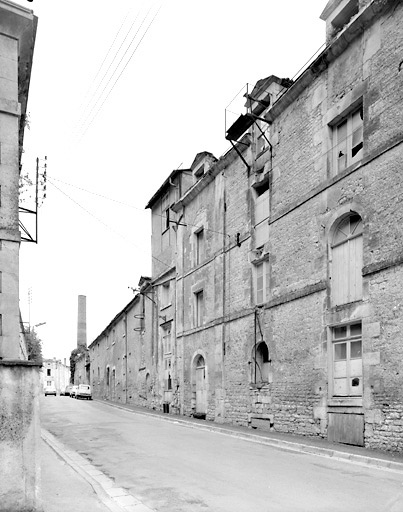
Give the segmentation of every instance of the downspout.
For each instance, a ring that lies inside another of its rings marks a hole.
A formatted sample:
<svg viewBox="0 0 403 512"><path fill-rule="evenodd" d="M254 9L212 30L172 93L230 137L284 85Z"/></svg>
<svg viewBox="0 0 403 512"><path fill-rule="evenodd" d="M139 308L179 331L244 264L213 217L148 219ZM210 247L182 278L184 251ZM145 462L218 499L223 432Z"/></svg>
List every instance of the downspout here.
<svg viewBox="0 0 403 512"><path fill-rule="evenodd" d="M256 375L257 367L256 369L257 363L256 357L257 343L257 333L256 329L257 325L257 316L258 312L256 308L255 310L255 314L254 321L255 319L254 332L254 382L256 385Z"/></svg>
<svg viewBox="0 0 403 512"><path fill-rule="evenodd" d="M222 174L223 180L223 310L222 343L222 421L225 417L225 411L224 407L225 401L225 364L226 342L226 236L227 238L226 228L226 177L224 173Z"/></svg>
<svg viewBox="0 0 403 512"><path fill-rule="evenodd" d="M127 338L128 334L127 323L127 314L126 312L124 317L125 333L125 382L126 380L125 389L125 402L127 405L128 399L128 392L127 388L128 384L128 378L127 374L128 370L128 361L127 363L128 355L128 342Z"/></svg>

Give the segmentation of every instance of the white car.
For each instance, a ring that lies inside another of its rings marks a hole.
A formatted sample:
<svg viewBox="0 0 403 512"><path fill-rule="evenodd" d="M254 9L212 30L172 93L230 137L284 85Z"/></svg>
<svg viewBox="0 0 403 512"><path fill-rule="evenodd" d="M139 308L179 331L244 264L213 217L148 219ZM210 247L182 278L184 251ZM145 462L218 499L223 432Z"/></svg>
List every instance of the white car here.
<svg viewBox="0 0 403 512"><path fill-rule="evenodd" d="M45 396L49 395L53 395L56 396L56 389L54 385L46 385L44 388L44 392Z"/></svg>
<svg viewBox="0 0 403 512"><path fill-rule="evenodd" d="M82 384L80 384L75 392L75 398L79 399L80 398L84 398L91 401L92 397L91 389L90 385Z"/></svg>
<svg viewBox="0 0 403 512"><path fill-rule="evenodd" d="M78 386L77 385L73 385L71 388L70 393L70 398L76 398L76 392L78 388Z"/></svg>

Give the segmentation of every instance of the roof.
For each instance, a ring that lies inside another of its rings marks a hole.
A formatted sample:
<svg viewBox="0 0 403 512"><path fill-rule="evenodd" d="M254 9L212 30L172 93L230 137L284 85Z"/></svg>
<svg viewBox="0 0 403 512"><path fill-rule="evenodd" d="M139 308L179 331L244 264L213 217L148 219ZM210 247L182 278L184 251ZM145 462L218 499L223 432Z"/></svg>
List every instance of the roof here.
<svg viewBox="0 0 403 512"><path fill-rule="evenodd" d="M168 177L158 189L150 199L144 209L151 208L157 200L162 196L164 192L168 187L173 179L174 179L181 173L185 171L189 171L189 169L177 169L172 171Z"/></svg>
<svg viewBox="0 0 403 512"><path fill-rule="evenodd" d="M91 343L88 347L89 350L99 339L105 332L109 330L112 326L118 319L121 316L128 310L130 309L135 302L139 299L140 295L140 293L136 293L136 294L126 306L118 313L115 316L103 330ZM140 287L144 286L146 282L151 280L150 278L143 276L141 276L139 283Z"/></svg>

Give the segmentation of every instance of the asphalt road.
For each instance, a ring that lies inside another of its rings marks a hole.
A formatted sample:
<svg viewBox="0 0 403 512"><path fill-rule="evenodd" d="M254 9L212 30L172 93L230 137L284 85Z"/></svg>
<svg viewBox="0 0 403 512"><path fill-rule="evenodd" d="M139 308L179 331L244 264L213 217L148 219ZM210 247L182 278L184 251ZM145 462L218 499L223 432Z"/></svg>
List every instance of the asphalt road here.
<svg viewBox="0 0 403 512"><path fill-rule="evenodd" d="M127 489L131 494L153 509L166 512L293 512L306 511L403 512L403 478L401 474L356 465L303 453L293 453L212 432L190 428L150 416L146 416L113 408L103 403L48 396L41 399L41 425L67 447L85 457L102 472L114 480L117 486Z"/></svg>

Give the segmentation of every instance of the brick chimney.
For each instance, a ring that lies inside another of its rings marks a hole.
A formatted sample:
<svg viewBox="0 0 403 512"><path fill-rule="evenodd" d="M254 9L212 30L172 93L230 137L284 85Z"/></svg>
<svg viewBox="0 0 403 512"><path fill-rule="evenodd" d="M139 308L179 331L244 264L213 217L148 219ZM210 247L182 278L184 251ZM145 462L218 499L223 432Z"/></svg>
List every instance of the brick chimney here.
<svg viewBox="0 0 403 512"><path fill-rule="evenodd" d="M77 348L83 347L87 347L86 319L86 296L82 295L78 295L78 306L77 329Z"/></svg>

